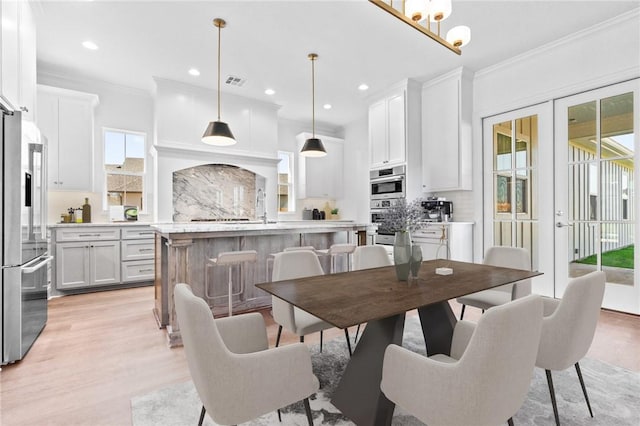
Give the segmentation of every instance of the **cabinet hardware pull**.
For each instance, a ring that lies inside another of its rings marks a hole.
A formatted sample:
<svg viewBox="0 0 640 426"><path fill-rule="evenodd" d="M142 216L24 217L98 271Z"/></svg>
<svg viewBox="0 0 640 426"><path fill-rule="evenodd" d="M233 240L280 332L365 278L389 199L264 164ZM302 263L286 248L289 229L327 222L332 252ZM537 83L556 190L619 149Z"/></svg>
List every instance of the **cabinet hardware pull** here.
<svg viewBox="0 0 640 426"><path fill-rule="evenodd" d="M139 272L152 272L155 270L153 269L143 269L139 270Z"/></svg>
<svg viewBox="0 0 640 426"><path fill-rule="evenodd" d="M21 106L20 109L23 112L27 112L30 110L25 106Z"/></svg>
<svg viewBox="0 0 640 426"><path fill-rule="evenodd" d="M154 232L152 231L142 231L137 234L142 235L147 235L154 234Z"/></svg>
<svg viewBox="0 0 640 426"><path fill-rule="evenodd" d="M155 249L151 248L143 248L138 250L141 252L146 252L155 251Z"/></svg>

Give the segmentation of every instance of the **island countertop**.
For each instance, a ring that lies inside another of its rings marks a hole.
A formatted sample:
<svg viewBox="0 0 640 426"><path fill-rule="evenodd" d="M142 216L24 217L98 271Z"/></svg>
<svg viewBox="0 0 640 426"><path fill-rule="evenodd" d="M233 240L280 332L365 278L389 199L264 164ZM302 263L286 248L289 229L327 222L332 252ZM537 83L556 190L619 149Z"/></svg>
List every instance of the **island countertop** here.
<svg viewBox="0 0 640 426"><path fill-rule="evenodd" d="M347 231L358 231L375 230L374 225L367 223L360 223L348 221L290 221L286 222L265 223L257 222L205 222L183 223L152 224L151 229L168 238L179 238L183 237L198 238L207 238L217 236L242 236L273 235L293 233L321 233Z"/></svg>

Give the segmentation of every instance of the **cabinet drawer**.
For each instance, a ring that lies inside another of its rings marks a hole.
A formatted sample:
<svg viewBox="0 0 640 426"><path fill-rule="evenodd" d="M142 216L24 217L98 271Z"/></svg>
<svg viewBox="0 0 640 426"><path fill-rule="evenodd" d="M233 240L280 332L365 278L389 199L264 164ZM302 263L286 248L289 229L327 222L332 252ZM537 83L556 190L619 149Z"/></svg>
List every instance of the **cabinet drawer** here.
<svg viewBox="0 0 640 426"><path fill-rule="evenodd" d="M148 227L122 227L122 239L135 239L154 238L155 232Z"/></svg>
<svg viewBox="0 0 640 426"><path fill-rule="evenodd" d="M448 239L448 231L446 227L438 228L432 227L434 228L427 228L416 231L412 234L413 239L427 239L444 240Z"/></svg>
<svg viewBox="0 0 640 426"><path fill-rule="evenodd" d="M58 228L56 231L56 241L60 242L63 241L86 241L109 240L116 240L120 239L120 228L114 227L106 227L102 228L98 227L86 227L84 228Z"/></svg>
<svg viewBox="0 0 640 426"><path fill-rule="evenodd" d="M154 279L154 260L140 260L136 261L122 262L122 282L127 282L150 281Z"/></svg>
<svg viewBox="0 0 640 426"><path fill-rule="evenodd" d="M145 259L153 259L155 252L155 239L146 239L121 241L121 256L122 261L138 260Z"/></svg>

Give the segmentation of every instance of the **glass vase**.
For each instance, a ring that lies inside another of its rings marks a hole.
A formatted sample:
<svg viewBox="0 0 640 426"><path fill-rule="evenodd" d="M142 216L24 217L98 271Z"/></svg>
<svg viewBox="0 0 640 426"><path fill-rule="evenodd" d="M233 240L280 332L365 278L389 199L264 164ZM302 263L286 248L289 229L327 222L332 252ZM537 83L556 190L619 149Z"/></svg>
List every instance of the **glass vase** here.
<svg viewBox="0 0 640 426"><path fill-rule="evenodd" d="M411 247L411 237L409 231L399 231L395 233L394 246L394 261L397 279L401 281L407 281L409 276L412 251Z"/></svg>
<svg viewBox="0 0 640 426"><path fill-rule="evenodd" d="M411 252L410 269L411 277L415 279L418 277L419 271L423 260L422 255L422 250L420 245L414 244L412 247Z"/></svg>

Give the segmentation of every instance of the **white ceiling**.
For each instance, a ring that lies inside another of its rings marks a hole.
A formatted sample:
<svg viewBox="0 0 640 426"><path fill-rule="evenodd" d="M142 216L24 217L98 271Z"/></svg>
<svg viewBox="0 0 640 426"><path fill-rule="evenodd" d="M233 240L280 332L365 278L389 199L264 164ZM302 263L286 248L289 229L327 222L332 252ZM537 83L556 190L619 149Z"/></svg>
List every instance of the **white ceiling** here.
<svg viewBox="0 0 640 426"><path fill-rule="evenodd" d="M235 1L40 1L36 9L38 69L73 76L82 76L151 91L153 87L152 75L214 89L216 85L216 60L217 30L212 24L213 18L222 17L229 24L222 31L222 77L233 75L248 79L243 87L223 87L223 91L282 105L280 117L307 122L311 114L311 66L306 54L314 52L320 55L316 64L316 121L340 127L365 113L366 97L407 77L425 81L462 65L476 71L639 7L640 1L576 1L516 1L453 0L453 14L443 24L443 33L452 26L465 24L472 29L472 41L458 56L365 0ZM99 50L90 52L80 44L88 38L98 44ZM199 77L192 77L187 72L192 66L202 71ZM368 92L359 92L356 87L363 82L371 86ZM273 97L263 93L267 86L277 91ZM333 104L331 111L321 107L324 103Z"/></svg>

